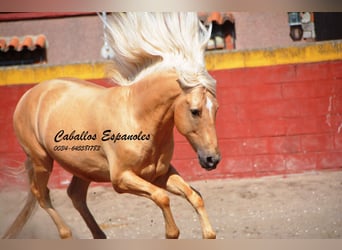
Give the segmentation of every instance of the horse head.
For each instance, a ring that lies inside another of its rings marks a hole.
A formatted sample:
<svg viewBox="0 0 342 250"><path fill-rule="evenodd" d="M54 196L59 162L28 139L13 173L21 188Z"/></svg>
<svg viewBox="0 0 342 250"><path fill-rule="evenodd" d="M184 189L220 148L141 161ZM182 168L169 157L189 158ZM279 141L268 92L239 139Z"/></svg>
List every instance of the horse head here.
<svg viewBox="0 0 342 250"><path fill-rule="evenodd" d="M203 86L197 86L184 91L175 101L174 116L175 126L180 133L185 136L197 154L200 164L204 169L209 170L215 169L221 158L218 146L215 124L216 120L216 113L218 108L218 104L215 96Z"/></svg>

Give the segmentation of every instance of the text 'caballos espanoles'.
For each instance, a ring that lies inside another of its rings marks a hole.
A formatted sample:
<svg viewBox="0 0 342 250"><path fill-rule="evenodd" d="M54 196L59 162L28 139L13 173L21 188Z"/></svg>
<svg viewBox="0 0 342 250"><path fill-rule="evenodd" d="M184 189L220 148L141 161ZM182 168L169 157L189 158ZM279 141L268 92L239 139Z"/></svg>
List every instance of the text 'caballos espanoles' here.
<svg viewBox="0 0 342 250"><path fill-rule="evenodd" d="M118 133L111 132L113 131L109 129L103 131L100 137L102 141L111 141L115 143L115 142L120 141L134 141L138 140L142 141L146 140L150 140L150 134L143 133L143 130L138 133L124 133L116 132ZM63 130L59 130L56 134L54 138L54 141L58 143L58 142L65 141L94 141L98 139L98 137L96 133L90 133L87 131L83 131L80 133L75 130L73 130L69 133L67 133Z"/></svg>

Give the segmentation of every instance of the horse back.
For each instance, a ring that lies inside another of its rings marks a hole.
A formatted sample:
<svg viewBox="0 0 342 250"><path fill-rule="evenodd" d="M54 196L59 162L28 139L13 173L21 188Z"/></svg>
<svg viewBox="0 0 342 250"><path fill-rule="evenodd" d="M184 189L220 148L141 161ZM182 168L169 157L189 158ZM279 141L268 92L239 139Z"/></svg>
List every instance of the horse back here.
<svg viewBox="0 0 342 250"><path fill-rule="evenodd" d="M96 97L96 93L106 88L80 79L64 78L60 78L58 79L49 80L38 84L24 94L19 101L14 112L13 120L15 129L21 124L31 125L31 128L36 131L38 128L39 119L46 120L49 113L53 110L61 109L61 112L67 112L65 107L63 111L63 104L67 105L71 102L75 101L75 99L88 99L93 96Z"/></svg>

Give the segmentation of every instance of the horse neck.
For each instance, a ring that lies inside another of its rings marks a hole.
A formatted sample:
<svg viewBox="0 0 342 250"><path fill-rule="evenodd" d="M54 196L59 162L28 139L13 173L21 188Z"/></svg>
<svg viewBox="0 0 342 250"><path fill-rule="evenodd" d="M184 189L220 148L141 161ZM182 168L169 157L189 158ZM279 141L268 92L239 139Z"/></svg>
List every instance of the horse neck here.
<svg viewBox="0 0 342 250"><path fill-rule="evenodd" d="M174 124L174 117L173 104L176 98L180 95L182 91L177 81L178 78L175 72L171 71L155 73L146 77L135 84L131 85L131 100L134 110L135 116L138 121L151 124L151 127L155 126L155 128L163 131L163 133L167 131L172 131Z"/></svg>

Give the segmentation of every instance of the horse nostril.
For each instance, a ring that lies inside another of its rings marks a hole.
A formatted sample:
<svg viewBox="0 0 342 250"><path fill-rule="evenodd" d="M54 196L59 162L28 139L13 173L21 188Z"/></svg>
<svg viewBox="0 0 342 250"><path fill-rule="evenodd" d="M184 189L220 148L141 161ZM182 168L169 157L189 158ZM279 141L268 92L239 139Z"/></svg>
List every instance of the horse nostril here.
<svg viewBox="0 0 342 250"><path fill-rule="evenodd" d="M219 158L211 156L207 156L209 157L206 157L206 164L211 168L216 168L217 163L218 165L219 159Z"/></svg>
<svg viewBox="0 0 342 250"><path fill-rule="evenodd" d="M220 155L211 155L201 156L200 152L198 155L199 161L202 167L207 170L211 170L215 169L220 160Z"/></svg>
<svg viewBox="0 0 342 250"><path fill-rule="evenodd" d="M210 156L206 158L207 163L214 163L213 159L214 158Z"/></svg>

